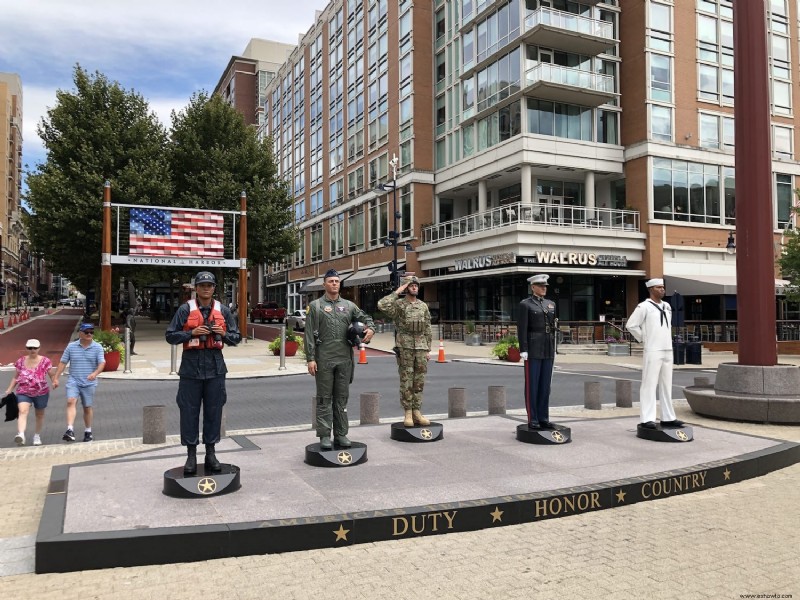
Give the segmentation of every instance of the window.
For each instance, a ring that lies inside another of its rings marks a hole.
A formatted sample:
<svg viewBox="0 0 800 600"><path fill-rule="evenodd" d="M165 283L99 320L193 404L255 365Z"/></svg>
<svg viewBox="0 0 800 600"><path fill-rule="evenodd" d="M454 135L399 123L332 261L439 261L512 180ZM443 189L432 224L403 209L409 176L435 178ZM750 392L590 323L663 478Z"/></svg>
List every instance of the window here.
<svg viewBox="0 0 800 600"><path fill-rule="evenodd" d="M700 137L699 144L702 148L721 149L731 153L734 149L734 141L735 137L734 128L734 118L715 114L701 113L699 117L699 133Z"/></svg>
<svg viewBox="0 0 800 600"><path fill-rule="evenodd" d="M388 174L388 154L384 154L370 161L369 162L369 187L374 188L387 180Z"/></svg>
<svg viewBox="0 0 800 600"><path fill-rule="evenodd" d="M353 199L362 193L364 188L364 167L362 166L348 173L348 198Z"/></svg>
<svg viewBox="0 0 800 600"><path fill-rule="evenodd" d="M350 210L348 216L348 250L350 253L364 250L364 204Z"/></svg>
<svg viewBox="0 0 800 600"><path fill-rule="evenodd" d="M527 103L529 132L532 133L574 139L592 141L592 110L585 107L533 99L528 98Z"/></svg>
<svg viewBox="0 0 800 600"><path fill-rule="evenodd" d="M653 205L655 218L683 222L709 223L720 224L720 166L685 161L655 158L653 162Z"/></svg>
<svg viewBox="0 0 800 600"><path fill-rule="evenodd" d="M296 251L293 256L293 266L296 267L302 266L305 262L305 230L300 230L298 238L298 246Z"/></svg>
<svg viewBox="0 0 800 600"><path fill-rule="evenodd" d="M792 180L792 175L776 174L776 191L777 219L778 229L786 229L791 221L792 203L793 199Z"/></svg>
<svg viewBox="0 0 800 600"><path fill-rule="evenodd" d="M382 245L384 240L388 238L388 203L389 193L374 199L369 202L369 243L370 247L377 247Z"/></svg>
<svg viewBox="0 0 800 600"><path fill-rule="evenodd" d="M331 208L342 202L343 197L344 185L344 179L340 179L330 184L329 204Z"/></svg>
<svg viewBox="0 0 800 600"><path fill-rule="evenodd" d="M793 132L793 128L774 125L772 126L773 134L773 157L791 160L793 155L792 146Z"/></svg>
<svg viewBox="0 0 800 600"><path fill-rule="evenodd" d="M332 217L329 222L330 255L332 257L339 256L344 254L344 213L340 213Z"/></svg>
<svg viewBox="0 0 800 600"><path fill-rule="evenodd" d="M673 141L672 126L672 108L656 105L650 105L650 118L651 138L655 140L668 141Z"/></svg>
<svg viewBox="0 0 800 600"><path fill-rule="evenodd" d="M305 210L305 200L302 198L296 201L294 205L295 223L298 223L306 219Z"/></svg>
<svg viewBox="0 0 800 600"><path fill-rule="evenodd" d="M318 214L323 210L324 206L323 193L321 189L314 192L310 195L310 212L311 216Z"/></svg>
<svg viewBox="0 0 800 600"><path fill-rule="evenodd" d="M655 2L649 2L648 35L648 45L650 49L668 52L672 52L672 7L668 5L662 4Z"/></svg>
<svg viewBox="0 0 800 600"><path fill-rule="evenodd" d="M322 253L323 247L322 224L321 222L311 227L311 261L316 262L322 260L323 255Z"/></svg>
<svg viewBox="0 0 800 600"><path fill-rule="evenodd" d="M656 54L650 54L650 99L668 102L672 101L671 90L671 57Z"/></svg>

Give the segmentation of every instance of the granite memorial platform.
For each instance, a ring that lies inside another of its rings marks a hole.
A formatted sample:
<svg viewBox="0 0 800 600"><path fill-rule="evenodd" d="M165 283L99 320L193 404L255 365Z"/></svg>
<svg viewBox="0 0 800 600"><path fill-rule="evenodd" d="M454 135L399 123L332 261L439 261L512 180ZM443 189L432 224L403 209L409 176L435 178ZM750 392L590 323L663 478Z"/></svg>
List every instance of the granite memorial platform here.
<svg viewBox="0 0 800 600"><path fill-rule="evenodd" d="M692 444L656 444L636 437L637 417L559 420L572 430L572 443L556 445L521 444L515 439L516 428L525 418L498 415L447 420L447 436L434 444L393 442L387 424L353 428L350 435L369 446L369 461L355 468L321 469L304 463L304 449L314 438L313 430L226 437L216 446L219 459L239 466L241 487L236 493L196 499L173 498L162 494L163 472L182 464L186 455L180 446L164 447L113 458L54 467L36 541L36 573L182 562L301 550L468 531L561 517L699 491L756 477L800 461L800 444L695 426Z"/></svg>

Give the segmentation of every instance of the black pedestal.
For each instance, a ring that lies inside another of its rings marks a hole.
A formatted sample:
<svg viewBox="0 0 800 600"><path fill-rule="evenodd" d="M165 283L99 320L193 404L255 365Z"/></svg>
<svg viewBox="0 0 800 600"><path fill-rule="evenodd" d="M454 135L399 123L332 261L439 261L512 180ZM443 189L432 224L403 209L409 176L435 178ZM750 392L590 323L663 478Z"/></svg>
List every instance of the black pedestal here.
<svg viewBox="0 0 800 600"><path fill-rule="evenodd" d="M305 462L310 465L314 466L335 468L340 467L348 467L367 462L367 447L364 443L352 442L351 448L341 448L337 446L330 450L322 450L319 442L306 446L305 451Z"/></svg>
<svg viewBox="0 0 800 600"><path fill-rule="evenodd" d="M396 441L418 443L435 442L443 439L443 425L436 422L432 422L427 426L407 427L401 422L391 424L391 439Z"/></svg>
<svg viewBox="0 0 800 600"><path fill-rule="evenodd" d="M213 496L234 492L241 487L240 478L240 469L234 465L222 463L220 472L214 473L207 471L203 465L199 463L196 475L184 475L182 466L171 469L164 473L163 493L168 496L180 498L195 498Z"/></svg>
<svg viewBox="0 0 800 600"><path fill-rule="evenodd" d="M661 442L672 442L679 443L693 441L693 429L689 426L685 426L678 428L672 428L662 427L657 423L657 429L652 429L641 426L642 424L637 424L637 437L647 440Z"/></svg>
<svg viewBox="0 0 800 600"><path fill-rule="evenodd" d="M571 429L567 427L556 424L554 429L532 429L526 424L520 424L516 430L516 440L526 443L543 445L562 444L571 442Z"/></svg>

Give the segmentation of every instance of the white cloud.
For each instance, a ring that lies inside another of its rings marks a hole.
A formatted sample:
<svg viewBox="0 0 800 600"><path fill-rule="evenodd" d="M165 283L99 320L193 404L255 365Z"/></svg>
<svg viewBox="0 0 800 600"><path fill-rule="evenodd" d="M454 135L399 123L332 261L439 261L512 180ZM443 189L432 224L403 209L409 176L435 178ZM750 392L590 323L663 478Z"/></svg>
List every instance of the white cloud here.
<svg viewBox="0 0 800 600"><path fill-rule="evenodd" d="M23 82L24 161L31 166L45 158L42 142L36 134L36 125L54 103L57 88L72 89L72 69L77 62L90 72L98 70L128 89L142 93L165 126L170 127L170 111L185 108L192 93L200 89L212 90L232 55L241 54L251 37L257 37L293 44L313 25L316 11L327 6L327 0L236 0L224 3L214 0L27 0L19 2L2 2L3 33L0 37L0 70L19 73Z"/></svg>

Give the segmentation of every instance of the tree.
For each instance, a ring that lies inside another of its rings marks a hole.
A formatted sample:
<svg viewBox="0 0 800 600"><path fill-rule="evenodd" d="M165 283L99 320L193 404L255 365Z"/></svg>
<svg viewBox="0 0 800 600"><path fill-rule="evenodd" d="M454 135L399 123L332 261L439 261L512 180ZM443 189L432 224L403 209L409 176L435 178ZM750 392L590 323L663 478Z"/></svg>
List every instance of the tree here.
<svg viewBox="0 0 800 600"><path fill-rule="evenodd" d="M270 139L258 141L255 129L245 124L243 116L219 97L198 93L193 95L184 111L172 113L173 125L168 156L174 179L175 203L183 208L200 208L216 210L239 210L241 191L247 193L248 260L255 263L267 263L279 260L297 249L297 232L293 226L292 199L285 183L278 178Z"/></svg>
<svg viewBox="0 0 800 600"><path fill-rule="evenodd" d="M167 143L166 131L141 95L133 91L127 91L98 72L91 76L77 64L74 70L75 91L57 91L55 105L39 123L37 130L44 143L47 154L45 162L37 166L27 178L28 191L25 198L33 213L27 219L27 229L34 250L45 256L53 271L64 275L85 291L99 280L102 244L103 185L106 180L111 181L113 202L120 203L165 205L171 197L171 180L165 154Z"/></svg>
<svg viewBox="0 0 800 600"><path fill-rule="evenodd" d="M790 281L790 285L786 286L785 291L787 300L794 302L800 301L800 232L796 229L785 229L783 235L784 242L781 256L779 262L782 277ZM800 214L800 210L796 207L792 209L798 214ZM800 195L800 190L795 190L795 195Z"/></svg>

